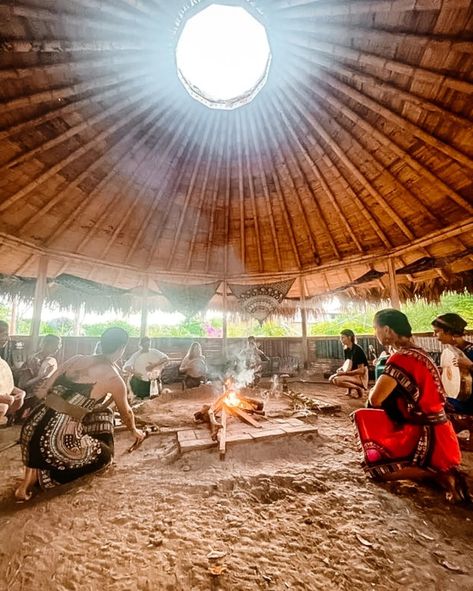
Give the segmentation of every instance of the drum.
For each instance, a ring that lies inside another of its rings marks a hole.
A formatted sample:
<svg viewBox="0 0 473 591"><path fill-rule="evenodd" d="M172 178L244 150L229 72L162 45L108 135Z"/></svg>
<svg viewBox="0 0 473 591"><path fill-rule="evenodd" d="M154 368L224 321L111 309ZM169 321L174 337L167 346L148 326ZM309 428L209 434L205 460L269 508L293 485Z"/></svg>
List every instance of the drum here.
<svg viewBox="0 0 473 591"><path fill-rule="evenodd" d="M352 369L352 360L350 359L346 359L343 364L341 368L342 371L344 372L351 371Z"/></svg>
<svg viewBox="0 0 473 591"><path fill-rule="evenodd" d="M7 362L0 358L0 394L11 394L14 387L14 384L12 372Z"/></svg>
<svg viewBox="0 0 473 591"><path fill-rule="evenodd" d="M141 379L147 381L158 378L164 368L167 358L160 353L150 350L151 351L141 353L137 357L134 364L134 373L142 378ZM156 368L151 372L148 372L147 368L149 364L154 364L158 362L162 360L162 364Z"/></svg>
<svg viewBox="0 0 473 591"><path fill-rule="evenodd" d="M458 348L451 346L447 346L442 352L440 360L440 365L442 369L442 383L448 397L460 400L466 400L472 395L472 378L469 370L462 371L458 366L454 365L454 361L457 357L464 356L463 352Z"/></svg>

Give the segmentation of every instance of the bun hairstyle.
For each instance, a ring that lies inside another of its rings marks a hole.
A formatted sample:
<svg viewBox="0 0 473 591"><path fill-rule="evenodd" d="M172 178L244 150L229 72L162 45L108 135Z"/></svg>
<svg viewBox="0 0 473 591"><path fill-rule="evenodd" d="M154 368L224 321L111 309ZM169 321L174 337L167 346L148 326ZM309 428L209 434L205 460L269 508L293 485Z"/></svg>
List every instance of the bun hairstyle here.
<svg viewBox="0 0 473 591"><path fill-rule="evenodd" d="M467 325L467 323L462 317L455 313L449 313L440 315L433 320L431 324L436 328L443 329L445 333L450 334L456 336L463 336Z"/></svg>
<svg viewBox="0 0 473 591"><path fill-rule="evenodd" d="M396 309L387 308L389 309L384 309L377 312L374 317L374 324L380 326L387 326L393 330L398 336L407 337L412 337L412 329L407 317L404 313Z"/></svg>
<svg viewBox="0 0 473 591"><path fill-rule="evenodd" d="M101 347L101 351L103 355L111 354L123 347L128 343L128 333L124 329L117 327L113 327L106 330L101 336L100 341Z"/></svg>
<svg viewBox="0 0 473 591"><path fill-rule="evenodd" d="M345 329L340 332L340 335L346 336L350 338L351 342L354 343L355 341L355 333L350 329Z"/></svg>

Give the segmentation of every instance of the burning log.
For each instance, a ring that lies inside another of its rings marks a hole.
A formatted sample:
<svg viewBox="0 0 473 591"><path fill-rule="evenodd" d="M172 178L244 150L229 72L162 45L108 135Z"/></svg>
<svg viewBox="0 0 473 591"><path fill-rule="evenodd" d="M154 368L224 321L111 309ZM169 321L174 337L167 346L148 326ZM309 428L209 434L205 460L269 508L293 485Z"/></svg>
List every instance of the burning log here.
<svg viewBox="0 0 473 591"><path fill-rule="evenodd" d="M252 418L251 414L264 415L264 402L258 399L243 396L235 391L233 384L227 382L224 387L224 393L218 397L212 405L205 405L198 411L194 415L194 420L198 422L207 422L210 426L212 440L218 441L219 447L220 458L224 460L226 448L226 430L227 420L232 414L247 423L256 428L261 428L261 426L256 420ZM220 423L217 419L217 413L220 413Z"/></svg>
<svg viewBox="0 0 473 591"><path fill-rule="evenodd" d="M208 412L208 416L210 424L211 432L211 436L212 440L217 441L218 439L218 433L220 429L221 429L223 425L216 420L214 409L210 408L209 408Z"/></svg>
<svg viewBox="0 0 473 591"><path fill-rule="evenodd" d="M221 429L218 431L217 436L219 443L219 450L220 458L222 461L225 457L226 449L226 433L227 417L227 413L225 404L222 409L221 420Z"/></svg>

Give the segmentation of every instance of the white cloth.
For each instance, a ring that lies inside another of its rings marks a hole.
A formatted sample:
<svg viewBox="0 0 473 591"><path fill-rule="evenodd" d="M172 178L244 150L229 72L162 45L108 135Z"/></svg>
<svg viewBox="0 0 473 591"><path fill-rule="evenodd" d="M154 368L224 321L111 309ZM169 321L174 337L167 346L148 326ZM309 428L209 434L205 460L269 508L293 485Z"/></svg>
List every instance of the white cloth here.
<svg viewBox="0 0 473 591"><path fill-rule="evenodd" d="M185 357L181 363L179 370L184 373L190 377L195 378L199 378L205 376L207 369L205 358L203 355L193 358Z"/></svg>
<svg viewBox="0 0 473 591"><path fill-rule="evenodd" d="M167 355L156 349L150 349L146 352L139 350L131 356L123 366L123 371L132 373L144 381L149 381L156 378L155 372L162 370L165 364L164 362L169 359ZM151 378L147 369L148 364L154 364L163 362L162 366L153 370L153 377Z"/></svg>

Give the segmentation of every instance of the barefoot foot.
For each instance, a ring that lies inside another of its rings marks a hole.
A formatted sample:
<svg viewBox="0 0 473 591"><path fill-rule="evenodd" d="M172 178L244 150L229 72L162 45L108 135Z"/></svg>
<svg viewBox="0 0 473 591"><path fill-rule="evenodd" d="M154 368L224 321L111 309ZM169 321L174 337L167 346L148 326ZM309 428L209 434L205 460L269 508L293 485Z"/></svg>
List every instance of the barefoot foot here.
<svg viewBox="0 0 473 591"><path fill-rule="evenodd" d="M33 494L31 490L38 482L39 478L39 474L37 469L29 468L25 468L25 473L23 481L20 486L16 489L15 493L15 497L16 501L20 503L30 500Z"/></svg>

